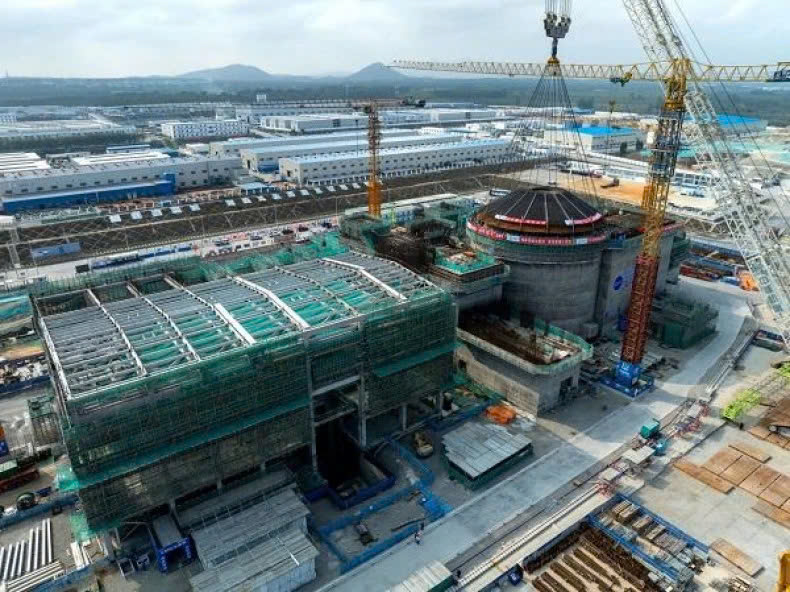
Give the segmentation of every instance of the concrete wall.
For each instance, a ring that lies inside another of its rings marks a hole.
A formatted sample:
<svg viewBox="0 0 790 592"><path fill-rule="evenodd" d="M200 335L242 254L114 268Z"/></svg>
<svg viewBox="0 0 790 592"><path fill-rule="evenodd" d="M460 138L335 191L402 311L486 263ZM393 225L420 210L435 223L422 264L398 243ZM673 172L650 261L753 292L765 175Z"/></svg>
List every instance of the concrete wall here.
<svg viewBox="0 0 790 592"><path fill-rule="evenodd" d="M512 320L520 319L523 312L529 313L551 324L577 334L581 334L581 325L592 321L594 317L601 261L600 251L587 251L584 259L571 262L549 262L521 263L509 262L511 271L503 292L504 298L510 308Z"/></svg>
<svg viewBox="0 0 790 592"><path fill-rule="evenodd" d="M550 376L530 374L485 351L464 342L455 351L456 363L460 366L465 365L465 370L472 379L489 388L504 395L507 401L529 414L536 415L543 413L563 403L560 399L561 383L570 377L574 386L578 385L580 365Z"/></svg>
<svg viewBox="0 0 790 592"><path fill-rule="evenodd" d="M676 234L675 232L662 235L660 247L660 257L656 285L656 294L662 294L666 291L670 260L671 256L672 248Z"/></svg>
<svg viewBox="0 0 790 592"><path fill-rule="evenodd" d="M602 327L616 325L619 314L625 315L629 306L636 259L642 244L641 237L625 241L623 248L607 248L603 254L597 291L597 301L595 307L595 321ZM667 281L673 281L677 279L677 269L670 271L669 266L673 242L677 233L672 232L662 236L660 251L660 258L656 286L656 293L660 294L666 291Z"/></svg>
<svg viewBox="0 0 790 592"><path fill-rule="evenodd" d="M603 253L600 276L597 291L597 298L595 314L595 320L602 328L611 325L617 325L618 315L627 313L633 281L635 260L641 245L641 238L627 240L622 249L608 248Z"/></svg>

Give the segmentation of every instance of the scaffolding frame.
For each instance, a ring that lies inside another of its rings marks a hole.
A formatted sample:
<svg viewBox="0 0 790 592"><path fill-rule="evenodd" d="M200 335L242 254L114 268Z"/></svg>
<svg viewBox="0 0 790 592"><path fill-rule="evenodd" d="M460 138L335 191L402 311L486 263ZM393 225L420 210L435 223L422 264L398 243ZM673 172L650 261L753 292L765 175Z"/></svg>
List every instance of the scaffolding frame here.
<svg viewBox="0 0 790 592"><path fill-rule="evenodd" d="M60 294L50 286L34 303L39 331L53 337L46 342L51 365L60 364L62 373L52 373L70 467L60 472L60 488L79 492L89 527L104 530L145 511L307 447L315 461L315 397L338 395L348 414L356 412L360 446L366 446L365 421L424 396L437 396L451 378L456 314L451 297L433 284L396 264L353 252L341 252L331 238L325 244L217 265L196 261L149 269L150 276L138 269L119 279L119 273L81 279L79 288ZM71 310L51 314L65 302Z"/></svg>

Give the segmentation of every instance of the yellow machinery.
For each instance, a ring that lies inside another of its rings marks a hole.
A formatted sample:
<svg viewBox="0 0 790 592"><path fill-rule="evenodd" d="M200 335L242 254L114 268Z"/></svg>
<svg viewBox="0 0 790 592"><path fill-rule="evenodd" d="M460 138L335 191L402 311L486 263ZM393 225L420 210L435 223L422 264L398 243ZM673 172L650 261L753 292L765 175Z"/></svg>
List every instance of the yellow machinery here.
<svg viewBox="0 0 790 592"><path fill-rule="evenodd" d="M784 551L779 557L779 574L776 588L776 592L790 592L790 551Z"/></svg>

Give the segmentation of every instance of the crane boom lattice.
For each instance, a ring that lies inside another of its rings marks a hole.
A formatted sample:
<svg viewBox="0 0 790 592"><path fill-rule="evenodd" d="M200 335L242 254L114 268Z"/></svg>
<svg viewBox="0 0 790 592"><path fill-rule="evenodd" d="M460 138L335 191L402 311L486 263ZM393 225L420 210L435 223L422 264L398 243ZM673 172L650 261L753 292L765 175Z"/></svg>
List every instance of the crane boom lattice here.
<svg viewBox="0 0 790 592"><path fill-rule="evenodd" d="M703 88L703 84L718 82L790 82L790 61L781 61L774 64L726 66L700 62L687 49L663 0L622 0L647 57L648 62L628 65L557 64L564 78L604 79L623 84L635 79L662 82L668 100L671 96L678 80L678 65L682 63L685 82L684 113L690 120L683 131L701 168L712 174L713 181L709 189L738 249L755 279L774 317L773 324L784 340L786 347L790 347L790 265L779 239L783 232L777 232L745 175L736 153L731 149L713 104ZM477 61L447 62L399 60L392 65L397 68L493 75L540 77L545 73L545 63L504 63ZM645 192L646 205L665 207L663 192L657 187ZM627 358L635 360L643 346L636 340L627 346ZM634 291L652 294L654 289L647 276ZM786 197L781 204L775 196L770 196L776 211L787 212ZM668 127L656 135L669 139L674 133ZM790 222L784 220L784 234L790 234ZM670 113L662 111L661 121ZM546 22L547 35L551 27Z"/></svg>

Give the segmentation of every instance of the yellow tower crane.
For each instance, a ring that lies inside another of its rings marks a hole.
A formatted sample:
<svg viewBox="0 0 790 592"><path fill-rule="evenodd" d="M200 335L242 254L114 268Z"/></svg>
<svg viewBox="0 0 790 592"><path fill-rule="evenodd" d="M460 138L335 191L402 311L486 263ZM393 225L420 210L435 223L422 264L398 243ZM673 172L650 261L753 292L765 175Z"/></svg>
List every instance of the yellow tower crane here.
<svg viewBox="0 0 790 592"><path fill-rule="evenodd" d="M611 385L634 395L638 386L647 338L658 265L659 247L670 185L674 175L684 121L688 114L695 125L689 134L701 166L712 171L715 181L710 188L733 236L775 317L786 345L790 347L790 266L784 256L776 230L764 220L749 213L759 209L759 203L734 153L727 149L727 139L710 100L701 86L707 82L790 82L790 62L779 62L775 65L741 66L719 66L693 61L663 0L622 0L648 57L648 63L625 65L560 65L557 55L557 39L565 37L570 26L569 3L563 0L561 14L557 14L557 0L547 0L545 27L547 36L553 38L552 55L547 63L524 63L395 61L394 68L496 75L541 77L551 73L570 78L606 79L623 85L632 80L653 80L663 84L665 96L651 153L648 181L641 200L645 216L645 235L637 262L620 362Z"/></svg>
<svg viewBox="0 0 790 592"><path fill-rule="evenodd" d="M424 100L417 101L407 98L405 99L372 99L350 102L353 108L362 110L368 116L368 173L367 194L368 214L377 218L381 217L382 194L383 184L380 173L381 122L379 112L383 108L391 109L406 108L422 108L426 105Z"/></svg>

